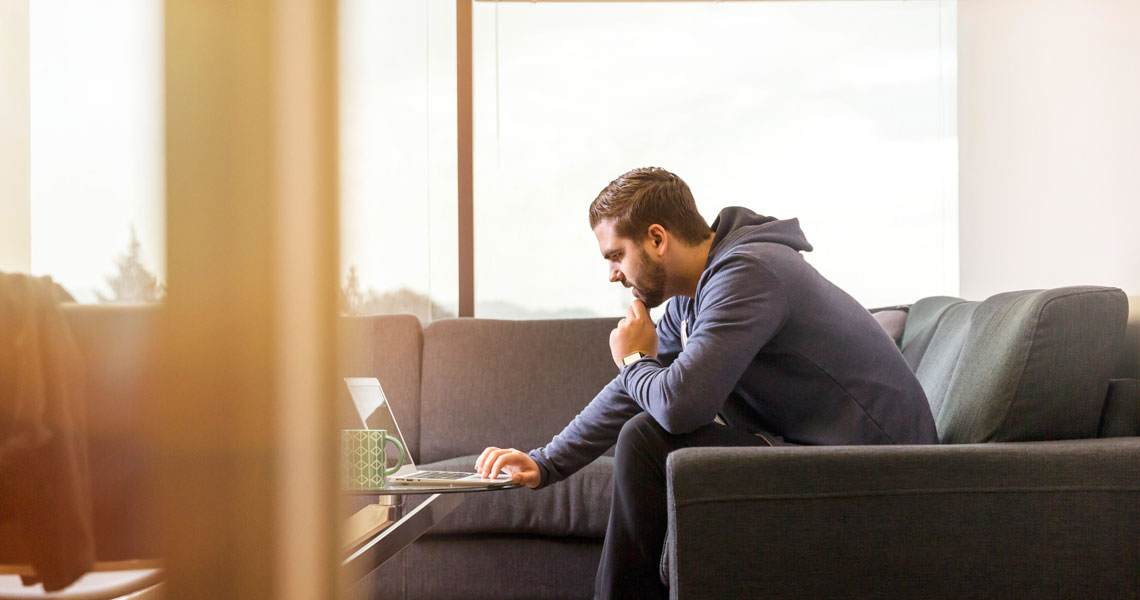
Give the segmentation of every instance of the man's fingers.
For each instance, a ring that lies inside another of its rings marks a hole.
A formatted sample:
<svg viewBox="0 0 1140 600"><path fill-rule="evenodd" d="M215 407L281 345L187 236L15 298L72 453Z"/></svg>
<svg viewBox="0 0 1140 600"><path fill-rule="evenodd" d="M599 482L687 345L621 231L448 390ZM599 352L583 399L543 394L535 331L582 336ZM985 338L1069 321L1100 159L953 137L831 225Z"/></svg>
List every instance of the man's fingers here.
<svg viewBox="0 0 1140 600"><path fill-rule="evenodd" d="M538 487L540 475L536 468L531 468L532 459L516 449L503 449L495 447L487 447L476 461L475 470L482 478L493 478L500 472L509 475L512 481L525 484L529 487Z"/></svg>
<svg viewBox="0 0 1140 600"><path fill-rule="evenodd" d="M493 447L487 447L480 455L475 462L474 467L476 471L479 471L484 460L487 454L493 450Z"/></svg>
<svg viewBox="0 0 1140 600"><path fill-rule="evenodd" d="M646 307L640 299L634 299L630 307L630 309L635 318L644 319L648 319L648 312Z"/></svg>
<svg viewBox="0 0 1140 600"><path fill-rule="evenodd" d="M482 476L493 462L495 453L499 451L499 448L490 447L485 450L476 463L476 472Z"/></svg>
<svg viewBox="0 0 1140 600"><path fill-rule="evenodd" d="M480 475L485 478L490 478L489 474L499 457L509 452L509 450L502 449L498 449L486 457L483 463L483 467L480 471Z"/></svg>
<svg viewBox="0 0 1140 600"><path fill-rule="evenodd" d="M483 464L490 453L491 453L500 449L496 447L487 447L481 454L477 460L474 467L477 472L481 471Z"/></svg>
<svg viewBox="0 0 1140 600"><path fill-rule="evenodd" d="M494 478L505 465L512 455L513 450L500 455L492 466L488 478Z"/></svg>

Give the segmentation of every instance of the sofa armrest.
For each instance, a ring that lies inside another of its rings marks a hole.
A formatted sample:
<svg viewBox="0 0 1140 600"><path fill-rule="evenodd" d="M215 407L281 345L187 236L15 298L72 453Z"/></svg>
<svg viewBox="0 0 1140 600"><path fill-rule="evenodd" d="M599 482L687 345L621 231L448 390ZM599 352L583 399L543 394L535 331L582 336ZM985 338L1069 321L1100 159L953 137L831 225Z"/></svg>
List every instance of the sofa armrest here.
<svg viewBox="0 0 1140 600"><path fill-rule="evenodd" d="M931 446L875 446L682 449L669 455L667 470L670 537L665 551L673 598L812 597L918 597L929 598L1010 597L1140 597L1140 445L1140 437L1091 440Z"/></svg>

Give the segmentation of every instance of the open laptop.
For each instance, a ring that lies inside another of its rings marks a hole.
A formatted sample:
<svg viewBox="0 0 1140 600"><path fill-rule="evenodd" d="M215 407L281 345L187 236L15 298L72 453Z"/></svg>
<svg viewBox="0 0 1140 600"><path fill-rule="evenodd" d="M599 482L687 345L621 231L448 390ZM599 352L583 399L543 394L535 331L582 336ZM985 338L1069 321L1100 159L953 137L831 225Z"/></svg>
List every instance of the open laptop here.
<svg viewBox="0 0 1140 600"><path fill-rule="evenodd" d="M404 465L394 474L387 477L388 481L405 485L412 485L436 487L452 485L459 486L474 486L503 485L512 483L509 476L503 474L493 479L484 478L473 472L427 471L418 469L378 380L374 378L344 378L345 382L363 429L381 429L398 438L406 451ZM388 453L386 468L390 468L397 463L399 457Z"/></svg>

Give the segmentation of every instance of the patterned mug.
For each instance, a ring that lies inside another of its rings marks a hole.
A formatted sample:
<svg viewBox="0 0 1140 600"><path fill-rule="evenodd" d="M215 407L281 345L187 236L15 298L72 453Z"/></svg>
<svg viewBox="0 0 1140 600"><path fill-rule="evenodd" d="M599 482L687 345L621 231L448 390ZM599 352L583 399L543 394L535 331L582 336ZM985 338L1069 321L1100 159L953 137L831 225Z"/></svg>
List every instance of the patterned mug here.
<svg viewBox="0 0 1140 600"><path fill-rule="evenodd" d="M399 440L389 435L386 430L341 430L342 486L344 490L363 490L380 489L385 486L387 476L392 475L403 466L405 458L405 450ZM399 451L395 466L386 469L387 462L386 443L393 443Z"/></svg>

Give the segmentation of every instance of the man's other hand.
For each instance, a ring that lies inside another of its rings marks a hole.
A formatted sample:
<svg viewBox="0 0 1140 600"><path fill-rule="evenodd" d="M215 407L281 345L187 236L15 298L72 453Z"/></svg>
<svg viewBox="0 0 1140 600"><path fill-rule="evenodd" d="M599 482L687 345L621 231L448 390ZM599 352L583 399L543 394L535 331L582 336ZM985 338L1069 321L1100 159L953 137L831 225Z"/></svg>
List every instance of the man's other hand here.
<svg viewBox="0 0 1140 600"><path fill-rule="evenodd" d="M510 476L512 482L524 484L531 488L536 488L541 482L541 475L537 463L526 454L515 449L502 449L495 447L487 447L475 462L475 470L482 478L494 478L500 471Z"/></svg>
<svg viewBox="0 0 1140 600"><path fill-rule="evenodd" d="M658 351L658 338L655 327L643 302L636 298L627 310L627 316L620 321L615 329L611 332L609 340L613 360L620 370L623 366L623 359L633 353L639 352L656 358Z"/></svg>

